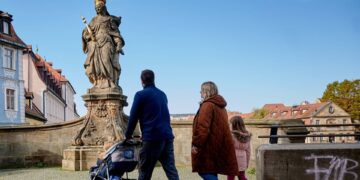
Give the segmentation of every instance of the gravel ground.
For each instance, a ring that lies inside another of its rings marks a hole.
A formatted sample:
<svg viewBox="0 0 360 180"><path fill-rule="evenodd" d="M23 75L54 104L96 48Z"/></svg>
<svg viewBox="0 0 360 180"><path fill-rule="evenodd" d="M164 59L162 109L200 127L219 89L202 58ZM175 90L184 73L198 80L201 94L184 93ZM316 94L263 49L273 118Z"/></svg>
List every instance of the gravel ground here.
<svg viewBox="0 0 360 180"><path fill-rule="evenodd" d="M62 170L61 168L34 168L32 169L18 169L0 170L0 180L84 180L88 179L88 172L86 171L75 172ZM191 173L191 168L187 167L178 167L178 171L180 176L180 179L185 180L200 180L200 177L195 173ZM155 180L167 180L166 176L164 172L161 167L156 167L153 174L152 179ZM137 169L129 174L129 178L137 179ZM226 180L226 176L219 175L219 180ZM252 180L256 178L253 176L248 176L248 180Z"/></svg>

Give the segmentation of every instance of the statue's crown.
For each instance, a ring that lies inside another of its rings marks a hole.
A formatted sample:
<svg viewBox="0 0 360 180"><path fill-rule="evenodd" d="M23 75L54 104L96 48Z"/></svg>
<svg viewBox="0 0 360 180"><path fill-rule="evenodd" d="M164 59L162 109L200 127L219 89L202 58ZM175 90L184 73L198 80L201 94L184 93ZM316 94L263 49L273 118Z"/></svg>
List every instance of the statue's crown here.
<svg viewBox="0 0 360 180"><path fill-rule="evenodd" d="M95 5L99 5L97 4L102 3L105 5L106 4L106 0L95 0Z"/></svg>

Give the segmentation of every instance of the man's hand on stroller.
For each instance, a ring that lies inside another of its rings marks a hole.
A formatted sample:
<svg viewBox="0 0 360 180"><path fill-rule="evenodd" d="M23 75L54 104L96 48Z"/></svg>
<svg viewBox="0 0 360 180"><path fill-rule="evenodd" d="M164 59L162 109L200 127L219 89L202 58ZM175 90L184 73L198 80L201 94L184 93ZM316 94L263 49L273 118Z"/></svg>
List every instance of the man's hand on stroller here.
<svg viewBox="0 0 360 180"><path fill-rule="evenodd" d="M132 140L132 138L127 138L124 140L123 141L121 144L122 145L130 145Z"/></svg>
<svg viewBox="0 0 360 180"><path fill-rule="evenodd" d="M126 145L124 146L129 145L135 145L141 143L141 139L140 136L136 136L129 138L125 138L121 144L122 145Z"/></svg>

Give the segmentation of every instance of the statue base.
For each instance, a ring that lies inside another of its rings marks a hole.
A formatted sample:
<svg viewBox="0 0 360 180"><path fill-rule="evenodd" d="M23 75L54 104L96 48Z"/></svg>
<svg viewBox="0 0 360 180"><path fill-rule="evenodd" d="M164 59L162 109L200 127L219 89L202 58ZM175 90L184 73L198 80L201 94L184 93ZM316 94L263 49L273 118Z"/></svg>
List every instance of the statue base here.
<svg viewBox="0 0 360 180"><path fill-rule="evenodd" d="M123 107L128 105L126 101L127 97L121 94L121 88L115 88L99 89L93 88L88 90L88 93L82 96L88 111L84 121L83 127L78 131L77 135L74 139L73 145L78 146L98 146L104 145L105 142L110 142L110 143L122 140L124 139L124 132L126 129L128 118L128 116L124 114Z"/></svg>
<svg viewBox="0 0 360 180"><path fill-rule="evenodd" d="M88 170L93 166L95 166L99 155L99 152L103 150L102 146L71 146L63 151L62 169L64 170L79 171L83 171Z"/></svg>
<svg viewBox="0 0 360 180"><path fill-rule="evenodd" d="M87 113L84 119L82 126L77 133L71 146L63 151L63 155L62 168L66 170L71 170L75 171L88 170L90 167L95 166L100 151L103 151L104 144L107 143L113 144L124 139L124 133L127 127L128 120L128 116L124 114L123 107L128 105L126 101L127 97L123 95L120 87L118 88L112 88L102 89L92 88L88 90L88 93L82 96L83 99L87 108Z"/></svg>

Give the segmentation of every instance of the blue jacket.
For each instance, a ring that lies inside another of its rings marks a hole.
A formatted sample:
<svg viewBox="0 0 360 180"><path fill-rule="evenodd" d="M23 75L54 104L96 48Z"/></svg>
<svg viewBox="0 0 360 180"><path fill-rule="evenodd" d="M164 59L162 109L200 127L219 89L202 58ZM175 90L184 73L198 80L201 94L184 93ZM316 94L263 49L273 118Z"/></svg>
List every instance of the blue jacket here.
<svg viewBox="0 0 360 180"><path fill-rule="evenodd" d="M170 123L170 116L167 103L168 103L167 98L164 92L157 88L153 85L146 85L143 90L139 91L135 94L133 104L130 113L129 121L125 135L127 139L131 138L137 123L139 120L142 136L142 140L146 141L150 141L163 140L173 139L174 137Z"/></svg>

